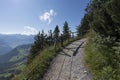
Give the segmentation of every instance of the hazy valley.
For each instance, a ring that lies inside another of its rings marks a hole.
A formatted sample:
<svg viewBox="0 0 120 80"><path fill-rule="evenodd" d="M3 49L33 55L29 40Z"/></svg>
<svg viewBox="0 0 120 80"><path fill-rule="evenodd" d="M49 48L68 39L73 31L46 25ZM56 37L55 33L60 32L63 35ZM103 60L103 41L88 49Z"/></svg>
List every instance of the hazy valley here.
<svg viewBox="0 0 120 80"><path fill-rule="evenodd" d="M29 53L29 51L33 42L34 42L34 37L33 35L29 36L23 35L0 35L0 80L9 80L9 78L13 76L15 74L19 73L21 70L25 65L26 60L27 56Z"/></svg>

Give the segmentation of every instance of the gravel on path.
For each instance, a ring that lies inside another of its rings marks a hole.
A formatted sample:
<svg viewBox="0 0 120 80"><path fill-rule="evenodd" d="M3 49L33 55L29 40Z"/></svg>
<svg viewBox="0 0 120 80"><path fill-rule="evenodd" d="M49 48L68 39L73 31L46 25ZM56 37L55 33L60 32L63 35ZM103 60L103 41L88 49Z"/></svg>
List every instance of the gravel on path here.
<svg viewBox="0 0 120 80"><path fill-rule="evenodd" d="M44 76L42 80L92 80L91 77L90 73L87 70L84 64L83 58L83 54L84 48L86 41L86 39L82 39L77 41L76 41L72 43L63 49L63 51L59 52L59 53L53 61L50 67ZM75 51L77 52L75 56L73 54ZM76 51L77 49L79 47L78 51Z"/></svg>

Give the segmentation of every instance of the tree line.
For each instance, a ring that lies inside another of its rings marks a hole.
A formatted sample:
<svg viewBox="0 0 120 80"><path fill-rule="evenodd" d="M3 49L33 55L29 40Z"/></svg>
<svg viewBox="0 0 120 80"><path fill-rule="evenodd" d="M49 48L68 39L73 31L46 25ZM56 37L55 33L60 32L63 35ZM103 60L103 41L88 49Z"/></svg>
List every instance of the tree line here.
<svg viewBox="0 0 120 80"><path fill-rule="evenodd" d="M57 24L54 30L55 31L49 30L47 35L46 33L45 35L44 31L45 30L43 30L37 34L34 38L35 39L34 43L31 48L30 50L30 54L28 56L27 62L28 64L31 63L34 58L39 54L40 54L41 51L47 47L55 44L55 41L57 45L58 42L61 42L61 46L64 46L62 44L64 43L62 42L71 38L70 28L67 21L66 20L63 26L63 30L62 34L60 34L60 30L58 25Z"/></svg>
<svg viewBox="0 0 120 80"><path fill-rule="evenodd" d="M81 37L85 35L88 31L90 28L88 22L88 17L87 19L88 15L86 13L85 16L83 18L81 22L77 27L76 32L71 32L68 22L66 20L64 23L62 33L60 30L58 25L57 24L54 30L55 31L50 30L49 29L48 34L44 33L44 30L43 30L37 34L34 38L35 39L34 43L31 48L30 50L30 54L28 56L27 60L27 64L31 63L34 58L44 49L47 47L55 44L55 41L57 44L57 42L61 43L62 48L63 46L63 42L70 39L70 38L74 37L74 33L77 33L76 37L77 35L77 37Z"/></svg>

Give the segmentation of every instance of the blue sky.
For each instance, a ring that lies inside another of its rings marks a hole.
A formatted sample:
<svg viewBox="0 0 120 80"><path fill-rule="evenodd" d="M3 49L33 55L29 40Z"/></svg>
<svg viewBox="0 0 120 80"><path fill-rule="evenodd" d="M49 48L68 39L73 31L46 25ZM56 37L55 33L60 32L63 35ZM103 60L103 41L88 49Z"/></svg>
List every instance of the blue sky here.
<svg viewBox="0 0 120 80"><path fill-rule="evenodd" d="M67 21L72 31L75 31L77 25L79 25L81 20L84 15L85 11L84 10L87 5L87 3L90 1L88 0L0 0L0 33L13 34L21 34L19 33L26 34L33 34L38 32L36 31L41 31L43 28L45 31L46 32L51 29L54 30L55 26L58 25L60 26L58 27L62 30L63 25L65 21Z"/></svg>

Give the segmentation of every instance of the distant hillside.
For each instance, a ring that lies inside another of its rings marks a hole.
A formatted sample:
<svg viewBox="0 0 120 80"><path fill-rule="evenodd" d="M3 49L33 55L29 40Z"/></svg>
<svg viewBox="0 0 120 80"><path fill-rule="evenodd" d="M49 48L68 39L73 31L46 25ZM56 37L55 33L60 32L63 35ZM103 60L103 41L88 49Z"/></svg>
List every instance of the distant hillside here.
<svg viewBox="0 0 120 80"><path fill-rule="evenodd" d="M28 45L22 45L15 48L11 51L4 55L1 55L0 58L0 78L2 78L4 80L4 79L7 80L7 76L8 77L9 77L13 74L19 73L21 70L25 65L26 60L27 56L29 53L30 47L31 49L31 44L26 44ZM4 78L5 76L6 78Z"/></svg>
<svg viewBox="0 0 120 80"><path fill-rule="evenodd" d="M10 51L11 50L13 49L8 45L9 44L3 41L5 40L0 40L0 55L1 55Z"/></svg>
<svg viewBox="0 0 120 80"><path fill-rule="evenodd" d="M17 46L25 44L30 44L34 42L34 35L29 35L31 36L26 35L22 35L18 34L8 35L0 34L0 55L3 54L7 53L8 52Z"/></svg>

